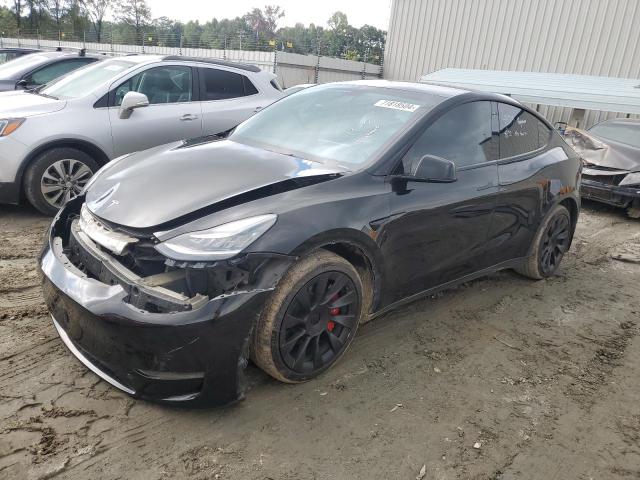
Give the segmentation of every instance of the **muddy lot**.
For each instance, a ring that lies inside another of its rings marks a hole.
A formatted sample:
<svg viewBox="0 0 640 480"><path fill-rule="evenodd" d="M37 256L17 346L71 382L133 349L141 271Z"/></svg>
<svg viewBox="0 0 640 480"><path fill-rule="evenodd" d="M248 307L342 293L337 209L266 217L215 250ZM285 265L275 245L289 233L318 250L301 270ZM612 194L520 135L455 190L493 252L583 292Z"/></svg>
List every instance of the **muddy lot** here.
<svg viewBox="0 0 640 480"><path fill-rule="evenodd" d="M341 363L318 380L299 386L282 385L249 366L250 390L245 401L228 409L204 411L174 410L131 399L108 385L80 364L58 339L41 301L34 259L48 221L25 208L0 207L0 479L68 478L73 479L414 479L425 465L424 479L639 479L640 469L640 265L611 258L618 253L640 254L640 221L629 221L621 212L587 204L579 223L577 236L558 277L536 283L506 271L413 304L365 325Z"/></svg>

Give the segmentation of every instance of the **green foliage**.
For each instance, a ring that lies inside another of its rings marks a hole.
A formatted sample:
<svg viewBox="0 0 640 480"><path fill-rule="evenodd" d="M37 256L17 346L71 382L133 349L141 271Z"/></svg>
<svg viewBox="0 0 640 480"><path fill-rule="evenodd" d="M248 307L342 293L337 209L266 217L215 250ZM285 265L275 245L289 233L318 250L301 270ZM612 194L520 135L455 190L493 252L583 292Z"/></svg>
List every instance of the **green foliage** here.
<svg viewBox="0 0 640 480"><path fill-rule="evenodd" d="M263 8L254 8L243 16L230 19L212 19L204 23L197 21L182 23L166 17L153 19L147 0L11 0L11 9L0 5L0 34L4 36L16 36L19 27L21 36L74 41L83 40L119 44L131 44L155 46L258 50L280 50L303 54L324 55L353 60L381 63L385 41L385 32L372 26L366 25L358 29L350 25L346 14L336 11L327 21L326 27L311 24L307 26L299 23L292 27L277 27L285 12L278 5L268 5ZM103 20L115 16L116 21ZM16 16L16 8L20 9L20 15Z"/></svg>
<svg viewBox="0 0 640 480"><path fill-rule="evenodd" d="M14 15L12 13L9 9L3 6L0 6L0 33L4 36L15 35L17 28Z"/></svg>

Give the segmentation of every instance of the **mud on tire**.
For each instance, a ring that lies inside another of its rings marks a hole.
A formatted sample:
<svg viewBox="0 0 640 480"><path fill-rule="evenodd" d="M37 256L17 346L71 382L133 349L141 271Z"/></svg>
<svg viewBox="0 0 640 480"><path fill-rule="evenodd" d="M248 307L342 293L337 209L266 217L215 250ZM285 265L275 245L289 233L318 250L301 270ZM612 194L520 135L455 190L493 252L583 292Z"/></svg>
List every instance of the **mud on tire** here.
<svg viewBox="0 0 640 480"><path fill-rule="evenodd" d="M363 283L356 269L344 258L325 250L317 250L296 262L285 274L265 306L254 329L251 353L252 360L262 369L277 380L288 383L304 382L317 376L332 366L344 354L354 337L359 324L369 307L370 295L366 295L363 302Z"/></svg>
<svg viewBox="0 0 640 480"><path fill-rule="evenodd" d="M532 279L539 280L553 275L557 270L564 255L568 249L571 241L573 227L569 211L563 205L556 205L547 215L541 224L533 240L533 249L525 264L514 269L520 274Z"/></svg>

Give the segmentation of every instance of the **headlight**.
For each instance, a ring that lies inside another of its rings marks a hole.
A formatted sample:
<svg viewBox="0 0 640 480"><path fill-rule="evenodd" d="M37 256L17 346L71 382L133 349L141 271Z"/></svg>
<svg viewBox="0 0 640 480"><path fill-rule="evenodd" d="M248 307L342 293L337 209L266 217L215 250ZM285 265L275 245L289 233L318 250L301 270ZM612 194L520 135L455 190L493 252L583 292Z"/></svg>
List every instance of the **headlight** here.
<svg viewBox="0 0 640 480"><path fill-rule="evenodd" d="M14 118L10 119L0 119L0 137L8 136L20 127L24 123L25 119L23 118Z"/></svg>
<svg viewBox="0 0 640 480"><path fill-rule="evenodd" d="M190 261L203 261L227 259L239 253L267 231L275 224L278 215L268 214L248 218L224 224L210 229L188 233L170 239L155 246L156 250L167 257L175 260Z"/></svg>
<svg viewBox="0 0 640 480"><path fill-rule="evenodd" d="M630 173L625 176L620 182L619 185L621 186L630 185L640 185L640 172L636 172L634 173Z"/></svg>

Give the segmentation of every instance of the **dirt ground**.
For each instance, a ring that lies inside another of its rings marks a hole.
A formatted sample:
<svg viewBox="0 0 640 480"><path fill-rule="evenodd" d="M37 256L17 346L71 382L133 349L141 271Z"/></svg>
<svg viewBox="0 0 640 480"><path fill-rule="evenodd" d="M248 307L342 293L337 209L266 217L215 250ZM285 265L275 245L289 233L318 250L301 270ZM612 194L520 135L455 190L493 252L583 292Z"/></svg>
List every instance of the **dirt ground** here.
<svg viewBox="0 0 640 480"><path fill-rule="evenodd" d="M628 220L622 212L590 204L583 210L574 244L557 277L536 283L506 271L397 310L364 326L340 364L317 380L298 386L282 385L249 366L251 386L245 401L231 408L205 411L175 410L132 399L105 383L79 363L60 342L42 304L34 260L48 221L26 208L0 207L0 479L174 479L415 479L425 465L424 479L639 479L640 467L640 265L611 258L618 253L640 253L640 221Z"/></svg>

